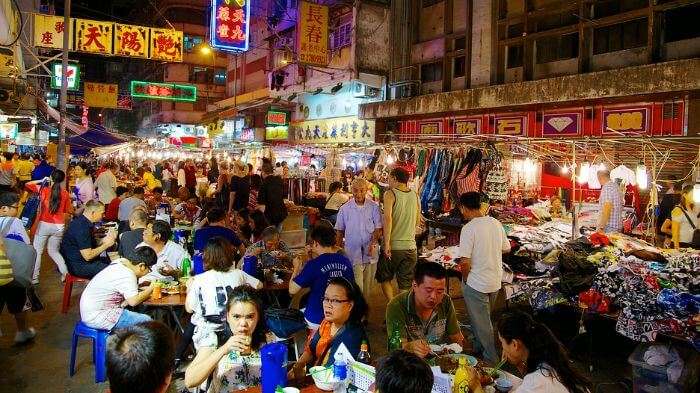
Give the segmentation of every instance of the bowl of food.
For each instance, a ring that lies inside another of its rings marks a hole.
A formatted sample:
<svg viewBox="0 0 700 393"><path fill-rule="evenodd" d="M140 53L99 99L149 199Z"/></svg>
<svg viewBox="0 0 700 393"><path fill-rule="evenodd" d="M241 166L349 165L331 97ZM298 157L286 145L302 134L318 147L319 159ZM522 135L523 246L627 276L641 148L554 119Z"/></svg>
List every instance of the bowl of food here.
<svg viewBox="0 0 700 393"><path fill-rule="evenodd" d="M179 294L180 292L180 286L178 282L172 282L174 283L170 283L166 286L163 289L164 292L170 295Z"/></svg>
<svg viewBox="0 0 700 393"><path fill-rule="evenodd" d="M499 377L495 382L495 386L497 391L503 393L509 392L512 389L513 385L512 381L506 377Z"/></svg>
<svg viewBox="0 0 700 393"><path fill-rule="evenodd" d="M312 377L317 388L324 391L333 391L335 386L334 381L333 383L332 367L316 366L310 368L309 372Z"/></svg>

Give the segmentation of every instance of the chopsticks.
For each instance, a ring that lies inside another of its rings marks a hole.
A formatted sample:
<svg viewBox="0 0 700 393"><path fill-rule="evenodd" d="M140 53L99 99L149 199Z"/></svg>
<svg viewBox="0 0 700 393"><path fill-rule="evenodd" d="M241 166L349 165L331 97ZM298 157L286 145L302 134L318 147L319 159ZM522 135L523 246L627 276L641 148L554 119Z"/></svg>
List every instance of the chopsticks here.
<svg viewBox="0 0 700 393"><path fill-rule="evenodd" d="M492 378L497 375L498 375L498 372L503 365L505 364L506 360L505 358L502 358L498 364L488 373L491 378L492 376Z"/></svg>

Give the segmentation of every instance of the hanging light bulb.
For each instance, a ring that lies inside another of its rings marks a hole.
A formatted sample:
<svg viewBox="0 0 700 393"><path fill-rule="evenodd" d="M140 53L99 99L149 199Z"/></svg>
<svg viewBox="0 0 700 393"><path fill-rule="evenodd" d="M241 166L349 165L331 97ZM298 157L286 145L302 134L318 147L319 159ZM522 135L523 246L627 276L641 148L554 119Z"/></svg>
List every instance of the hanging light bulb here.
<svg viewBox="0 0 700 393"><path fill-rule="evenodd" d="M578 178L578 183L581 184L587 183L588 181L590 169L590 165L588 162L584 162L581 166Z"/></svg>
<svg viewBox="0 0 700 393"><path fill-rule="evenodd" d="M700 203L700 183L696 183L693 187L693 191L692 198L693 196L694 203Z"/></svg>
<svg viewBox="0 0 700 393"><path fill-rule="evenodd" d="M386 163L389 165L390 165L394 164L395 160L392 154L388 154L386 159Z"/></svg>
<svg viewBox="0 0 700 393"><path fill-rule="evenodd" d="M636 171L636 182L640 189L646 189L648 186L648 178L647 173L646 166L642 164L641 164L637 166Z"/></svg>
<svg viewBox="0 0 700 393"><path fill-rule="evenodd" d="M567 164L564 164L561 169L561 173L565 175L567 175L569 172L569 168Z"/></svg>

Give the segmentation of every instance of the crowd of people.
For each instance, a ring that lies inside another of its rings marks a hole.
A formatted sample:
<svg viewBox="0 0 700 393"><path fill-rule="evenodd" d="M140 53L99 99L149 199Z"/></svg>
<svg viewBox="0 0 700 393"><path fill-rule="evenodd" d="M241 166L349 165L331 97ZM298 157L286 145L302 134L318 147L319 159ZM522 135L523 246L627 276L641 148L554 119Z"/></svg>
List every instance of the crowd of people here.
<svg viewBox="0 0 700 393"><path fill-rule="evenodd" d="M358 176L344 184L332 184L322 216L311 228L305 248L293 252L281 238L281 227L289 213L284 198L283 168L265 159L259 169L242 162L145 162L134 169L124 163L106 162L99 165L82 161L72 164L67 174L59 169L44 170L41 162L28 172L29 166L8 156L0 168L0 211L2 238L0 250L0 298L17 320L17 343L31 340L37 332L28 326L24 306L27 289L4 281L9 241L31 244L25 225L17 216L22 193L37 196L39 204L30 228L36 255L32 284L39 285L42 259L45 248L63 280L69 275L90 280L80 298L80 319L89 327L111 331L106 365L112 393L129 391L130 384L139 382L149 393L167 390L174 364L180 364L189 343L194 345L194 357L183 374L186 387L204 386L211 392L233 391L260 384L260 347L277 339L265 326L264 278L241 271L242 261L253 256L261 268L284 267L291 271L288 292L291 297L308 288L303 312L308 334L302 355L289 371L290 378L304 376L310 366L330 366L341 343L356 358L367 339L368 297L377 282L388 303L384 312L387 335L398 335L401 345L378 364L377 389L382 392L429 392L433 375L424 360L436 354L431 345L466 344L452 299L447 292L447 271L440 263L418 262L416 238L424 226L418 195L409 186L410 172L398 166L390 171L388 187L380 190L370 176ZM517 392L586 392L587 381L572 369L564 349L550 331L525 314L504 315L494 329L493 320L496 295L501 290L502 254L511 250L502 225L484 212L480 193L461 194L458 208L467 222L460 235L462 290L474 336L474 353L494 365L502 355L526 376ZM172 334L140 307L160 283L177 281L187 286L187 325L176 347ZM176 224L193 227L192 247L173 238ZM182 266L196 254L202 254L204 272L194 276ZM616 213L613 205L607 215Z"/></svg>

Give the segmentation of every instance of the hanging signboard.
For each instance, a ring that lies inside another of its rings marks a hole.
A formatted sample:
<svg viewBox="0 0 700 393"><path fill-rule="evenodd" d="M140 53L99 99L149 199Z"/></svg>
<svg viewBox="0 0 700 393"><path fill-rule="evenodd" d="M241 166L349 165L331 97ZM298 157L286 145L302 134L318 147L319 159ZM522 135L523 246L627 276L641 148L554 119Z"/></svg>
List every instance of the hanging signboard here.
<svg viewBox="0 0 700 393"><path fill-rule="evenodd" d="M329 52L328 48L329 38L329 33L328 29L329 21L329 7L300 0L299 5L297 28L297 48L298 58L300 63L325 67L329 62Z"/></svg>
<svg viewBox="0 0 700 393"><path fill-rule="evenodd" d="M375 122L371 120L362 120L355 116L344 117L314 120L295 123L291 125L292 134L296 143L351 143L374 142L375 130Z"/></svg>
<svg viewBox="0 0 700 393"><path fill-rule="evenodd" d="M183 54L183 32L174 30L155 28L151 28L150 41L150 58L154 60L162 60L172 62L181 62Z"/></svg>
<svg viewBox="0 0 700 393"><path fill-rule="evenodd" d="M67 68L67 90L76 90L79 88L80 74L80 70L78 64L69 64ZM52 63L52 74L50 82L51 89L60 89L62 80L62 63L55 62L57 63Z"/></svg>
<svg viewBox="0 0 700 393"><path fill-rule="evenodd" d="M542 116L542 135L546 137L561 136L577 136L580 134L581 126L582 112L568 112L564 113L544 113Z"/></svg>
<svg viewBox="0 0 700 393"><path fill-rule="evenodd" d="M34 46L48 48L59 49L63 49L63 39L65 28L64 21L64 17L60 16L34 14ZM72 34L69 34L69 48L73 48ZM70 22L71 24L76 20L71 17Z"/></svg>
<svg viewBox="0 0 700 393"><path fill-rule="evenodd" d="M475 135L481 133L481 118L466 118L462 119L458 118L454 122L454 130L455 134L460 135Z"/></svg>
<svg viewBox="0 0 700 393"><path fill-rule="evenodd" d="M115 34L115 47L114 54L120 56L131 57L148 58L148 54L150 33L150 28L141 26L120 24L114 24Z"/></svg>
<svg viewBox="0 0 700 393"><path fill-rule="evenodd" d="M84 52L104 54L113 54L112 42L113 36L113 23L82 19L77 19L75 24L76 32L76 41L75 50Z"/></svg>
<svg viewBox="0 0 700 393"><path fill-rule="evenodd" d="M527 116L523 115L514 116L510 115L504 116L497 115L495 118L495 133L498 135L519 136L523 135L527 127Z"/></svg>
<svg viewBox="0 0 700 393"><path fill-rule="evenodd" d="M195 102L197 99L197 87L193 85L186 85L170 83L161 83L141 81L131 81L131 96L135 98L168 100L173 101L180 101Z"/></svg>
<svg viewBox="0 0 700 393"><path fill-rule="evenodd" d="M265 124L268 126L285 126L289 124L288 118L288 114L286 112L278 111L268 111L265 118Z"/></svg>
<svg viewBox="0 0 700 393"><path fill-rule="evenodd" d="M114 84L107 84L91 82L85 82L84 104L89 107L117 108L118 85Z"/></svg>
<svg viewBox="0 0 700 393"><path fill-rule="evenodd" d="M73 105L82 107L84 104L84 95L82 91L69 91L67 95L67 105ZM130 94L118 94L117 101L117 107L114 109L127 110L132 110L132 100Z"/></svg>
<svg viewBox="0 0 700 393"><path fill-rule="evenodd" d="M249 46L250 10L250 0L212 0L210 13L211 17L210 28L211 46L224 51L238 52L247 51Z"/></svg>
<svg viewBox="0 0 700 393"><path fill-rule="evenodd" d="M603 134L612 134L639 133L644 134L648 132L649 116L649 107L633 107L631 108L609 109L602 110L603 125Z"/></svg>

